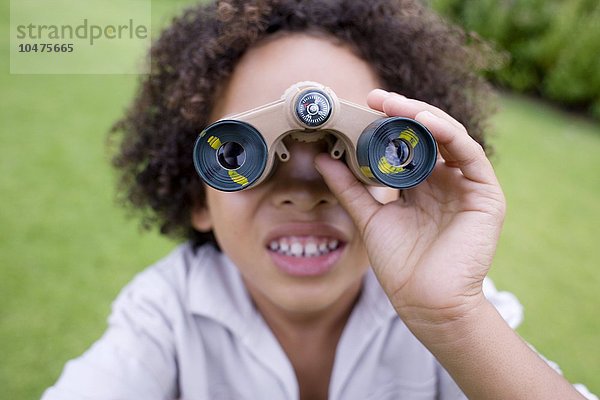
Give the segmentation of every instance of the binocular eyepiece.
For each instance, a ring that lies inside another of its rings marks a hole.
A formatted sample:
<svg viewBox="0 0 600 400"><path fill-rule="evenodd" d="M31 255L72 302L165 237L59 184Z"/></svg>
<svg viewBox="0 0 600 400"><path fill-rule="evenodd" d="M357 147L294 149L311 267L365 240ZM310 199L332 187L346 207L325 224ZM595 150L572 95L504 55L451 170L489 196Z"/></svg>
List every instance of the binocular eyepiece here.
<svg viewBox="0 0 600 400"><path fill-rule="evenodd" d="M276 157L283 162L288 162L290 155L282 140L288 136L300 141L309 142L328 139L330 156L339 160L345 153L345 161L356 177L365 184L405 189L418 185L430 175L435 165L437 156L437 144L428 129L415 120L399 117L388 117L384 114L338 98L331 89L314 82L300 82L290 87L279 100L213 123L204 129L196 140L193 152L194 165L201 178L209 185L218 190L228 192L238 191L258 185L270 175Z"/></svg>

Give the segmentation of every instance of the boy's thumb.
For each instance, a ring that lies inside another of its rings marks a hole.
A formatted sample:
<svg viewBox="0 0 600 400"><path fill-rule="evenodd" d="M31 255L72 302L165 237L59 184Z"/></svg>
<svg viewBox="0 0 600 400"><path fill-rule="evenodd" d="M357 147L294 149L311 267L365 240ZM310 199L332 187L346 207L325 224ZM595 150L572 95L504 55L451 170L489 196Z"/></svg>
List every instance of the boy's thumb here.
<svg viewBox="0 0 600 400"><path fill-rule="evenodd" d="M321 174L329 188L344 208L350 215L360 232L364 232L366 225L372 216L378 209L381 205L371 194L363 184L357 179L343 162L334 159L325 153L315 156L315 166L318 172Z"/></svg>

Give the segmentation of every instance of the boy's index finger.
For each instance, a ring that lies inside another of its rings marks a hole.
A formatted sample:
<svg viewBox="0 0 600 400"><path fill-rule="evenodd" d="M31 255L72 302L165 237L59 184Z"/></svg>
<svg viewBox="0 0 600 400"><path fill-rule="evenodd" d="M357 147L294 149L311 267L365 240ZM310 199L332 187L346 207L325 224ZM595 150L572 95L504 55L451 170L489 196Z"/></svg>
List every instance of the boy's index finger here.
<svg viewBox="0 0 600 400"><path fill-rule="evenodd" d="M383 103L392 93L386 91L382 89L374 89L368 94L367 99L367 103L370 108L383 112Z"/></svg>
<svg viewBox="0 0 600 400"><path fill-rule="evenodd" d="M440 154L447 166L459 168L465 177L471 180L482 183L495 183L497 180L491 164L487 158L483 149L468 133L465 127L458 121L442 110L425 102L413 99L409 99L401 95L379 89L375 89L368 94L367 103L372 108L384 112L390 116L399 116L411 118L423 123L429 128L440 145Z"/></svg>
<svg viewBox="0 0 600 400"><path fill-rule="evenodd" d="M468 179L483 184L497 184L497 179L491 164L486 156L482 147L471 137L468 134L464 128L458 129L448 120L437 116L428 111L423 111L415 116L416 120L422 123L430 129L436 140L444 151L443 157L445 162L448 167L459 168L464 176Z"/></svg>
<svg viewBox="0 0 600 400"><path fill-rule="evenodd" d="M383 112L384 110L384 101L391 97L395 97L401 99L406 99L406 97L402 95L395 92L389 92L382 89L374 89L368 94L367 98L367 102L368 106L375 110Z"/></svg>
<svg viewBox="0 0 600 400"><path fill-rule="evenodd" d="M459 129L466 131L466 128L457 120L442 110L434 106L422 101L408 98L391 93L384 98L381 105L383 112L390 116L400 116L415 119L418 114L423 111L427 111L434 115L447 121ZM375 97L377 101L381 100L380 94Z"/></svg>

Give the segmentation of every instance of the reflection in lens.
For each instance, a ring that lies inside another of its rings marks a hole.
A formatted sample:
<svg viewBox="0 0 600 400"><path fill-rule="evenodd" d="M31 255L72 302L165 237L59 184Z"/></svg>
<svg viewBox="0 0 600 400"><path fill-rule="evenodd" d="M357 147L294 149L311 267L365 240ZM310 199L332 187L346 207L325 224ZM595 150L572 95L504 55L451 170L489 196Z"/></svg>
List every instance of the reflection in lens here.
<svg viewBox="0 0 600 400"><path fill-rule="evenodd" d="M399 138L394 139L389 141L386 147L385 152L385 158L392 166L397 167L402 167L408 164L411 160L411 147L406 141Z"/></svg>
<svg viewBox="0 0 600 400"><path fill-rule="evenodd" d="M246 154L244 149L239 143L233 142L225 142L217 151L217 158L220 165L224 168L230 170L234 170L240 168L244 163L246 159Z"/></svg>

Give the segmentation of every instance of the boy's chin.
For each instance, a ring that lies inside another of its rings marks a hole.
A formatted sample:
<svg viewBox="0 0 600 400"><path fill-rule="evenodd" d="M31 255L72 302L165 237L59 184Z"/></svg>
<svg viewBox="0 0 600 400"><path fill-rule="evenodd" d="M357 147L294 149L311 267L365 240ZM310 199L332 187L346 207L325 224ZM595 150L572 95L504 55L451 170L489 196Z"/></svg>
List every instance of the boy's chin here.
<svg viewBox="0 0 600 400"><path fill-rule="evenodd" d="M280 309L282 311L291 318L298 321L307 320L313 320L320 317L320 316L328 313L328 311L334 309L338 299L335 298L311 296L313 297L305 297L301 299L280 299L277 305Z"/></svg>
<svg viewBox="0 0 600 400"><path fill-rule="evenodd" d="M324 279L318 279L311 282L298 282L278 287L272 287L268 295L271 303L281 311L293 318L301 319L313 319L333 311L343 309L350 306L354 303L360 292L360 287L362 279L355 283L335 281Z"/></svg>

